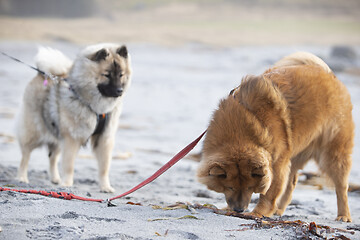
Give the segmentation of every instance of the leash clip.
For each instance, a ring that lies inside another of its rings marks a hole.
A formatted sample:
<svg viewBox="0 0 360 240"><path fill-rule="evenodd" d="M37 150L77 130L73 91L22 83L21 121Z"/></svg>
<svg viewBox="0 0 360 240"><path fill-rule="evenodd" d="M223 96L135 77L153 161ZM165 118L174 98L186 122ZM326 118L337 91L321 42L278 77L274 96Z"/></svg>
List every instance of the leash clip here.
<svg viewBox="0 0 360 240"><path fill-rule="evenodd" d="M44 75L44 79L43 83L44 87L47 87L48 83L48 75L46 74Z"/></svg>
<svg viewBox="0 0 360 240"><path fill-rule="evenodd" d="M108 206L106 207L114 207L117 205L113 203L112 203L110 199L107 199L102 202L104 203Z"/></svg>
<svg viewBox="0 0 360 240"><path fill-rule="evenodd" d="M49 73L48 75L48 73L44 73L44 79L43 83L44 87L47 87L49 83L49 79L50 80L56 84L60 83L59 82L58 76L55 76Z"/></svg>

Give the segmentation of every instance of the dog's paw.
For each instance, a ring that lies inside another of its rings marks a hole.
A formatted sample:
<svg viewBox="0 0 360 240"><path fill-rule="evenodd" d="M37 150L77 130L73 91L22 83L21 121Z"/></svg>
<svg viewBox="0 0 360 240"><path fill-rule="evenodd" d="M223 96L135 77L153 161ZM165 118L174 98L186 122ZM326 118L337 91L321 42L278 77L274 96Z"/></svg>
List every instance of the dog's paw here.
<svg viewBox="0 0 360 240"><path fill-rule="evenodd" d="M285 210L283 209L277 209L274 214L274 215L281 216L282 216Z"/></svg>
<svg viewBox="0 0 360 240"><path fill-rule="evenodd" d="M69 187L73 186L73 181L62 181L60 185L63 187Z"/></svg>
<svg viewBox="0 0 360 240"><path fill-rule="evenodd" d="M336 221L348 222L352 222L351 217L349 216L338 216L336 219Z"/></svg>
<svg viewBox="0 0 360 240"><path fill-rule="evenodd" d="M52 183L57 185L58 184L62 183L61 182L61 181L60 177L56 178L54 176L51 180Z"/></svg>
<svg viewBox="0 0 360 240"><path fill-rule="evenodd" d="M256 218L262 218L263 216L263 215L256 212L245 212L247 213L243 213L243 215Z"/></svg>
<svg viewBox="0 0 360 240"><path fill-rule="evenodd" d="M102 186L101 188L101 192L110 193L116 192L115 191L115 189L109 185L110 186Z"/></svg>
<svg viewBox="0 0 360 240"><path fill-rule="evenodd" d="M27 177L23 176L19 176L17 177L18 181L25 183L29 183L29 181Z"/></svg>

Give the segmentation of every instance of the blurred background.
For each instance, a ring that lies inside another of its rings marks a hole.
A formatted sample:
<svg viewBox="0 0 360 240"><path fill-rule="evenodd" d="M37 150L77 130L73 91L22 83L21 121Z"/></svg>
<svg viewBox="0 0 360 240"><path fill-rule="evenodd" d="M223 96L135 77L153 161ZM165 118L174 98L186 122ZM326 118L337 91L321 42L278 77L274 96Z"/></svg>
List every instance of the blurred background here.
<svg viewBox="0 0 360 240"><path fill-rule="evenodd" d="M61 41L85 44L104 41L113 42L126 42L166 44L171 46L192 43L209 44L213 46L226 47L244 45L289 45L302 44L343 45L347 44L356 45L360 44L360 0L354 0L185 0L60 0L0 0L0 39L5 40Z"/></svg>

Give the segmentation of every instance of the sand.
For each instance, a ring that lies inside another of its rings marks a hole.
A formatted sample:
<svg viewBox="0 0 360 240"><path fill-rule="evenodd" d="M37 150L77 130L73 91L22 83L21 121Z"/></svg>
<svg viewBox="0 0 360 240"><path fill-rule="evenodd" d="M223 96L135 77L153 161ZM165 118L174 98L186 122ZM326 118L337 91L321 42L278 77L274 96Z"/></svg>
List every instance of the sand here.
<svg viewBox="0 0 360 240"><path fill-rule="evenodd" d="M29 68L0 55L0 183L0 187L70 192L80 196L106 199L124 192L149 176L174 155L206 129L209 120L220 99L241 82L242 75L259 74L284 55L300 50L309 51L323 58L348 88L351 94L354 107L353 113L356 126L360 124L360 37L358 16L351 13L357 6L355 1L353 8L349 7L347 12L335 11L332 21L320 7L307 11L308 15L297 14L309 20L299 32L283 32L282 29L293 29L292 25L281 25L281 18L273 17L289 8L283 6L263 18L266 8L256 9L247 6L240 17L230 5L221 6L224 11L218 11L215 20L209 22L217 8L201 9L203 14L199 14L199 6L179 3L123 12L131 21L123 24L120 16L99 17L83 19L28 18L0 16L0 49L31 64L39 45L45 45L60 49L71 58L85 45L101 41L113 41L126 43L132 56L134 72L132 85L125 98L123 111L117 133L110 176L111 182L116 191L113 195L99 192L96 161L92 156L89 147L82 148L75 162L75 179L73 188L64 188L50 183L48 173L48 163L45 149L39 149L32 154L29 165L29 185L16 181L16 173L20 160L20 151L14 136L16 116L26 84L36 73ZM8 192L0 192L0 239L219 239L319 239L345 236L351 239L360 239L360 191L349 192L349 202L353 223L336 222L337 208L335 190L320 178L314 178L309 181L302 175L294 193L292 202L281 218L273 217L277 221L302 221L297 225L260 222L215 213L210 209L198 209L196 204L214 204L218 209L226 206L224 196L209 190L196 180L196 170L199 163L191 158L185 158L154 182L127 197L114 201L115 207L109 207L104 203L85 202L76 200L63 200L37 195ZM360 129L356 128L355 144L350 182L356 188L360 183ZM350 53L344 58L333 55L334 45L344 45ZM310 222L331 227L328 231L318 228L316 235L308 230ZM297 25L305 23L286 11L286 18ZM241 19L247 19L247 23L259 23L245 29L239 25ZM317 172L317 167L311 162L303 172ZM269 35L269 29L264 22L275 26L276 35ZM314 19L314 11L319 26L307 29ZM249 208L254 208L258 195L254 195ZM196 154L201 151L201 143L191 153ZM223 28L235 21L235 28ZM335 3L329 0L329 7Z"/></svg>
<svg viewBox="0 0 360 240"><path fill-rule="evenodd" d="M22 184L15 180L16 170L20 160L20 152L14 137L14 119L20 103L25 84L34 73L31 69L2 57L0 66L1 80L7 87L1 88L0 141L0 186L29 189L63 191L83 196L106 199L124 192L149 176L183 147L198 136L206 127L209 119L219 100L227 94L230 89L238 84L245 73L259 73L280 57L296 50L307 50L319 55L329 62L337 62L331 55L331 49L327 47L243 47L219 50L196 45L170 49L162 46L130 44L129 48L133 57L134 69L133 83L124 102L124 109L116 139L116 143L110 176L111 181L116 190L116 194L100 193L97 182L97 172L96 161L92 159L89 148L82 149L76 162L74 187L65 189L50 183L47 171L48 165L45 149L34 152L30 161L29 172L30 184ZM307 235L298 227L278 227L243 230L242 224L251 224L255 221L218 215L208 210L197 209L195 213L185 209L169 210L153 209L153 205L165 207L180 202L191 204L213 204L219 208L226 207L224 196L208 190L195 179L198 162L185 158L153 183L123 199L115 200L116 207L108 207L104 204L74 200L69 201L29 194L5 192L0 193L1 216L0 223L2 230L0 237L6 240L16 235L18 239L34 238L39 239L94 239L153 239L165 235L170 239L218 239L233 238L238 239L243 237L264 239L293 238ZM360 219L359 194L355 192L349 193L349 202L354 223L341 223L334 221L337 209L334 189L321 184L300 185L296 188L292 202L281 219L286 220L300 220L308 223L313 222L343 229L359 228ZM25 42L1 42L0 49L6 49L8 53L31 63L37 44ZM359 108L360 98L359 76L343 72L338 73L339 78L343 80L351 92L354 105L354 118L356 123L360 122ZM359 164L359 139L357 134L353 168L349 181L356 184L360 183ZM64 43L52 43L51 46L62 50L71 57L78 51L79 45ZM358 229L354 235L347 233L328 233L328 237L342 234L357 239ZM126 151L133 155L125 160L117 157ZM258 196L254 195L250 209L252 209ZM201 143L193 152L198 153L201 149ZM138 203L142 206L126 204L128 202ZM311 165L307 170L317 172ZM196 217L177 219L189 215ZM356 48L358 57L360 50Z"/></svg>

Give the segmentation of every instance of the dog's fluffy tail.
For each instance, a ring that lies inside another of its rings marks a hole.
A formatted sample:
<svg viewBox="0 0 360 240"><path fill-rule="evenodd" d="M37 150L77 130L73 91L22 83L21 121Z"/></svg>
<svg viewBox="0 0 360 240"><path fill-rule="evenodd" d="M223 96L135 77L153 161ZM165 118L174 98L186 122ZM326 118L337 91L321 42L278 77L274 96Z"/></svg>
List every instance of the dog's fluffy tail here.
<svg viewBox="0 0 360 240"><path fill-rule="evenodd" d="M72 61L68 58L61 52L58 50L48 47L39 47L39 49L37 55L35 56L35 60L37 68L46 73L50 73L50 74L58 76L62 76L67 75L72 65Z"/></svg>
<svg viewBox="0 0 360 240"><path fill-rule="evenodd" d="M297 52L292 54L285 57L279 61L275 63L275 67L287 66L306 65L317 65L322 67L325 71L329 73L332 72L328 65L321 59L313 54L312 54L308 52Z"/></svg>

